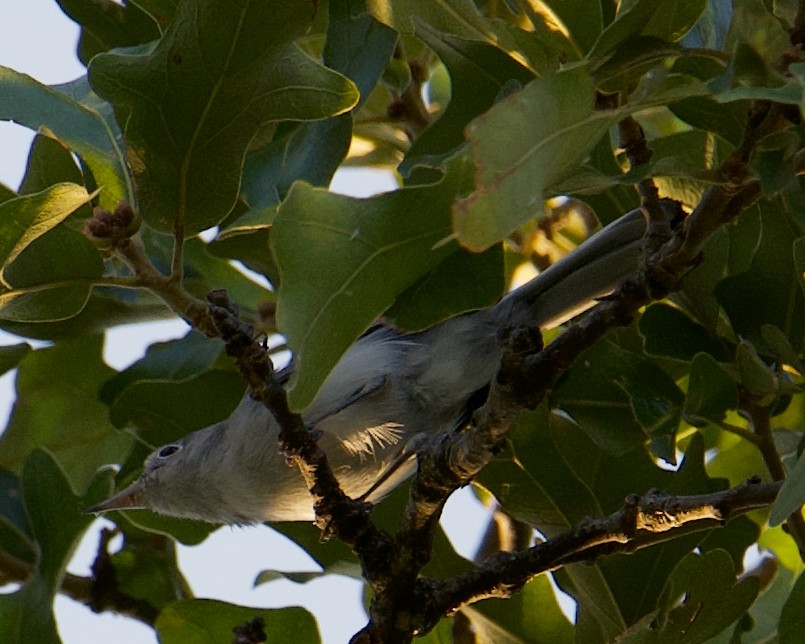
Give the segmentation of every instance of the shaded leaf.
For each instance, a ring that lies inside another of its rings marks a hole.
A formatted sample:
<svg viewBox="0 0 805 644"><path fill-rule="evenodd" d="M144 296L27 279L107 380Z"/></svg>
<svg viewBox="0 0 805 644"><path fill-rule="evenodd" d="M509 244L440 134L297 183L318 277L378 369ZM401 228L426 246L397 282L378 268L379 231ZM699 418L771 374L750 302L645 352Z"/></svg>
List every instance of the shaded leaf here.
<svg viewBox="0 0 805 644"><path fill-rule="evenodd" d="M731 358L728 348L722 341L677 308L663 303L656 303L649 306L640 317L638 324L640 332L644 339L646 352L652 355L665 356L689 362L698 354L704 352L716 359L725 360Z"/></svg>
<svg viewBox="0 0 805 644"><path fill-rule="evenodd" d="M724 279L715 289L716 297L727 313L734 331L759 348L763 347L762 329L765 324L772 324L785 334L794 350L800 351L805 345L805 334L801 333L805 325L805 297L801 287L802 277L795 269L792 245L798 234L797 228L787 216L782 203L778 200L761 200L759 204L761 231L751 258L751 265L742 273Z"/></svg>
<svg viewBox="0 0 805 644"><path fill-rule="evenodd" d="M505 277L503 273L503 250L501 246L495 246L482 253L471 253L461 249L449 256L432 271L398 296L395 302L385 314L386 319L396 327L408 331L421 330L460 312L484 308L496 304L505 288ZM461 284L472 284L472 288L461 288Z"/></svg>
<svg viewBox="0 0 805 644"><path fill-rule="evenodd" d="M17 321L5 320L0 317L0 328L19 336L48 340L58 340L82 337L99 333L112 326L157 320L176 317L174 313L159 299L148 291L117 288L95 288L90 293L89 298L78 314L66 319L50 322L21 320ZM46 305L51 302L52 291L45 300Z"/></svg>
<svg viewBox="0 0 805 644"><path fill-rule="evenodd" d="M754 600L758 590L757 578L748 577L736 582L735 570L729 556L723 551L716 550L702 555L690 554L680 563L668 581L663 609L651 625L644 622L624 636L622 641L631 643L646 642L675 642L684 641L693 644L707 641L728 627L746 611Z"/></svg>
<svg viewBox="0 0 805 644"><path fill-rule="evenodd" d="M164 516L147 511L127 511L123 512L114 512L110 514L117 523L122 523L125 531L128 524L146 532L168 537L188 546L193 546L201 543L218 527L205 522ZM119 485L117 489L122 489L123 484L133 482L133 479Z"/></svg>
<svg viewBox="0 0 805 644"><path fill-rule="evenodd" d="M623 349L613 342L601 341L585 352L570 370L560 379L552 393L552 402L567 412L598 445L614 454L623 454L653 437L666 441L673 435L678 418L682 396L669 376L653 363L637 354ZM657 383L657 389L643 390L640 381ZM668 456L668 444L664 444L663 454Z"/></svg>
<svg viewBox="0 0 805 644"><path fill-rule="evenodd" d="M685 405L685 415L697 419L701 418L715 422L719 422L723 420L727 412L736 408L738 404L738 390L735 382L729 373L710 355L706 353L699 353L693 359L690 369L688 392Z"/></svg>
<svg viewBox="0 0 805 644"><path fill-rule="evenodd" d="M130 526L125 526L123 546L110 556L119 590L131 597L145 600L156 609L161 609L171 602L192 595L191 591L178 566L176 544L172 538L141 531Z"/></svg>
<svg viewBox="0 0 805 644"><path fill-rule="evenodd" d="M792 514L800 511L800 507L805 503L805 457L800 455L796 464L788 475L772 507L769 517L769 525L773 527L780 524L784 521Z"/></svg>
<svg viewBox="0 0 805 644"><path fill-rule="evenodd" d="M307 123L287 123L279 125L269 144L250 151L245 157L241 192L250 209L246 214L226 223L221 239L231 239L231 232L252 232L258 234L272 223L277 203L284 199L293 182L299 180L323 187L328 185L335 171L346 155L351 142L352 120L347 114L337 118L325 119ZM329 5L327 36L322 58L327 67L343 74L352 80L361 94L352 111L357 111L372 91L393 52L397 37L396 33L367 14L361 0L350 0ZM271 273L260 269L258 262L251 260L250 266L267 276ZM240 259L247 259L236 254L230 256ZM243 240L239 240L238 246L243 246Z"/></svg>
<svg viewBox="0 0 805 644"><path fill-rule="evenodd" d="M99 474L91 483L85 494L78 496L74 493L65 475L50 454L43 450L36 450L30 454L23 469L22 486L26 510L32 533L37 542L37 561L33 573L14 594L0 596L0 637L5 643L39 642L56 644L60 642L52 609L53 601L66 567L80 537L94 518L82 514L83 509L105 498L110 490L111 471L107 470Z"/></svg>
<svg viewBox="0 0 805 644"><path fill-rule="evenodd" d="M734 145L738 145L743 135L748 104L740 102L735 102L724 105L719 103L711 97L692 97L674 103L668 107L677 117L695 127L713 132L717 134Z"/></svg>
<svg viewBox="0 0 805 644"><path fill-rule="evenodd" d="M112 0L57 0L60 7L68 16L81 26L81 32L78 48L79 58L86 66L94 55L114 48L146 43L157 38L159 33L156 23L138 7L138 2L117 3Z"/></svg>
<svg viewBox="0 0 805 644"><path fill-rule="evenodd" d="M569 529L584 517L600 515L601 509L588 486L577 477L558 452L549 430L549 415L545 405L541 405L535 412L521 412L508 434L509 448L493 460L477 477L476 482L492 493L509 514L537 529L549 539Z"/></svg>
<svg viewBox="0 0 805 644"><path fill-rule="evenodd" d="M401 32L409 34L415 32L415 21L420 21L439 31L462 38L492 42L496 42L498 38L489 21L479 11L472 0L442 0L438 2L422 3L417 0L398 0L393 3L393 8L384 0L366 0L366 6L368 11L379 21Z"/></svg>
<svg viewBox="0 0 805 644"><path fill-rule="evenodd" d="M297 607L278 609L250 608L213 600L195 599L176 602L167 606L160 614L156 624L156 629L162 644L218 644L232 640L232 629L259 616L265 621L265 631L271 639L280 639L288 637L292 632L294 641L312 643L320 641L315 619L305 610Z"/></svg>
<svg viewBox="0 0 805 644"><path fill-rule="evenodd" d="M116 398L110 410L110 420L118 428L133 426L137 428L137 435L148 443L154 446L173 441L191 432L224 420L235 408L243 396L246 384L236 372L213 369L181 381L149 380L140 380L126 387Z"/></svg>
<svg viewBox="0 0 805 644"><path fill-rule="evenodd" d="M573 641L573 627L561 610L547 575L543 574L532 579L519 593L507 600L491 599L462 608L462 612L471 622L478 644L483 643L564 642Z"/></svg>
<svg viewBox="0 0 805 644"><path fill-rule="evenodd" d="M145 355L104 383L99 393L103 402L110 405L119 394L132 384L144 380L160 380L181 381L199 374L213 367L222 355L223 347L221 343L210 339L194 331L190 331L183 338L151 344L146 350Z"/></svg>
<svg viewBox="0 0 805 644"><path fill-rule="evenodd" d="M778 629L779 642L782 644L794 644L800 640L805 624L805 615L802 608L805 603L805 574L800 574L783 608Z"/></svg>
<svg viewBox="0 0 805 644"><path fill-rule="evenodd" d="M31 350L31 346L26 343L19 343L14 345L9 345L0 347L0 374L1 376L17 366Z"/></svg>
<svg viewBox="0 0 805 644"><path fill-rule="evenodd" d="M111 128L97 111L81 103L57 89L46 86L25 75L0 66L0 119L14 121L35 130L46 127L78 154L92 171L97 184L104 189L99 196L100 204L111 209L121 200L132 201L132 191L128 185L123 157Z"/></svg>
<svg viewBox="0 0 805 644"><path fill-rule="evenodd" d="M294 42L308 27L310 15L292 4L244 0L236 6L217 0L180 4L176 17L161 40L147 53L109 53L96 55L90 66L90 79L95 91L113 104L118 122L126 124L127 159L136 181L141 212L146 221L158 229L172 231L176 225L187 236L218 223L235 207L244 155L253 137L267 122L281 120L312 120L338 114L351 108L359 97L353 83L308 57Z"/></svg>
<svg viewBox="0 0 805 644"><path fill-rule="evenodd" d="M288 398L294 408L304 408L313 398L327 375L348 346L409 287L457 250L455 242L441 243L450 236L449 207L456 195L466 190L466 172L459 161L439 184L404 189L366 199L344 197L302 184L295 184L281 208L271 236L272 251L280 269L280 285L277 314L278 325L294 350L297 368L292 379Z"/></svg>
<svg viewBox="0 0 805 644"><path fill-rule="evenodd" d="M768 396L776 394L779 389L779 384L775 373L758 355L755 348L743 339L738 345L736 351L736 362L741 385L745 387L749 392L758 396Z"/></svg>
<svg viewBox="0 0 805 644"><path fill-rule="evenodd" d="M443 159L465 141L464 129L471 120L489 109L509 81L513 80L524 85L534 78L534 74L497 47L473 40L463 40L435 30L426 23L417 22L417 35L438 55L450 74L450 100L443 114L416 139L398 169L405 177L418 165L438 167Z"/></svg>
<svg viewBox="0 0 805 644"><path fill-rule="evenodd" d="M24 501L20 478L9 471L0 469L0 548L20 561L33 565L36 559L36 546L25 510Z"/></svg>
<svg viewBox="0 0 805 644"><path fill-rule="evenodd" d="M602 3L598 2L590 2L586 0L550 0L545 2L566 27L569 32L581 55L585 54L594 44L602 31L604 21Z"/></svg>
<svg viewBox="0 0 805 644"><path fill-rule="evenodd" d="M107 417L108 409L96 399L98 388L113 372L101 359L102 340L99 336L61 342L51 347L32 352L19 366L17 376L17 397L6 432L0 437L0 465L19 473L28 455L41 446L49 449L76 489L85 489L101 465L122 461L131 447L131 437L117 432L110 424Z"/></svg>
<svg viewBox="0 0 805 644"><path fill-rule="evenodd" d="M70 183L84 186L84 177L75 162L70 151L60 140L48 135L40 133L34 137L29 154L25 172L19 191L21 195L36 193L43 191L59 183Z"/></svg>
<svg viewBox="0 0 805 644"><path fill-rule="evenodd" d="M628 3L621 3L616 20L606 27L589 54L589 58L593 60L599 59L610 53L623 42L636 36L654 36L674 42L682 38L698 19L707 4L706 0L635 0Z"/></svg>

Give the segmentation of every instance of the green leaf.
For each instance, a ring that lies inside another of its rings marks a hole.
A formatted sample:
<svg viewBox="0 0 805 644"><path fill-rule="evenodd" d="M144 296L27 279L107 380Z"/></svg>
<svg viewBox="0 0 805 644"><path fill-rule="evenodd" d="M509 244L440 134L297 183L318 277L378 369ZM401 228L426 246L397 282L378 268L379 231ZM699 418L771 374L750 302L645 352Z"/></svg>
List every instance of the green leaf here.
<svg viewBox="0 0 805 644"><path fill-rule="evenodd" d="M90 79L94 89L113 104L118 122L125 124L128 162L137 185L139 203L144 220L160 230L180 229L187 236L221 222L233 208L238 196L241 169L247 148L259 130L273 120L313 120L340 114L355 105L359 95L353 83L308 57L294 42L307 30L311 14L293 4L244 0L236 7L222 0L180 4L175 20L155 47L146 53L109 53L96 55L90 66Z"/></svg>
<svg viewBox="0 0 805 644"><path fill-rule="evenodd" d="M78 314L65 319L47 322L39 320L33 321L28 319L15 321L5 320L0 317L0 328L19 336L55 341L66 339L84 337L102 332L112 326L157 320L176 317L174 313L158 298L145 290L138 290L111 288L95 288L91 292L88 300ZM53 317L47 312L55 299L50 296L58 291L50 290L44 301L44 307L33 309L34 317L44 312L46 317Z"/></svg>
<svg viewBox="0 0 805 644"><path fill-rule="evenodd" d="M100 397L103 402L110 405L119 394L134 383L145 380L158 380L181 381L197 375L214 367L223 353L223 345L218 341L212 340L195 331L190 331L180 339L154 343L147 348L144 356L105 382L100 391Z"/></svg>
<svg viewBox="0 0 805 644"><path fill-rule="evenodd" d="M533 412L521 412L508 434L510 447L494 459L477 477L476 482L492 493L505 510L515 518L528 524L537 529L549 539L569 529L584 517L601 515L601 509L588 486L577 477L558 452L549 428L550 417L546 406L542 405Z"/></svg>
<svg viewBox="0 0 805 644"><path fill-rule="evenodd" d="M728 372L710 355L706 353L700 353L695 356L691 364L689 379L688 392L685 405L685 416L694 419L702 419L718 422L722 421L728 411L736 408L738 404L738 392L736 384Z"/></svg>
<svg viewBox="0 0 805 644"><path fill-rule="evenodd" d="M751 265L746 267L742 273L728 277L715 287L716 300L724 307L735 333L746 338L762 351L764 346L762 331L763 325L772 324L783 332L791 345L799 353L805 346L805 334L801 333L805 325L805 296L801 287L802 275L797 273L794 263L793 242L800 236L797 225L790 219L784 201L765 199L758 203L761 227L759 239L748 236L747 245L750 249Z"/></svg>
<svg viewBox="0 0 805 644"><path fill-rule="evenodd" d="M295 543L305 551L322 569L321 573L313 573L314 575L339 574L360 578L360 566L357 558L348 546L341 541L333 539L323 542L321 538L321 531L311 523L293 522L272 523L270 527ZM260 572L255 580L255 585L261 584L285 576L284 572L269 570ZM290 577L295 581L300 581L304 583L307 579ZM303 573L293 573L295 577Z"/></svg>
<svg viewBox="0 0 805 644"><path fill-rule="evenodd" d="M730 358L728 347L710 333L705 327L698 324L678 308L662 303L657 303L649 306L640 318L638 324L640 332L644 339L646 352L652 355L669 357L689 362L699 353L705 352L717 359L726 360Z"/></svg>
<svg viewBox="0 0 805 644"><path fill-rule="evenodd" d="M230 296L241 307L243 318L253 323L259 322L261 306L276 299L274 293L245 275L230 262L217 257L209 251L208 246L199 237L185 242L185 277L184 284L188 291L203 301L212 289L225 288ZM266 247L263 252L269 254Z"/></svg>
<svg viewBox="0 0 805 644"><path fill-rule="evenodd" d="M805 457L801 453L796 464L788 475L772 507L769 519L769 525L773 527L779 525L791 515L799 511L805 500Z"/></svg>
<svg viewBox="0 0 805 644"><path fill-rule="evenodd" d="M176 14L177 8L182 0L136 0L136 4L144 11L148 13L159 26L162 32L171 23Z"/></svg>
<svg viewBox="0 0 805 644"><path fill-rule="evenodd" d="M319 635L314 617L304 609L295 607L278 609L249 608L212 600L194 599L176 602L170 605L161 612L156 624L156 628L161 644L216 644L231 641L233 628L260 617L264 620L266 633L273 639L275 634L280 639L288 638L291 633L294 641L309 643L320 642Z"/></svg>
<svg viewBox="0 0 805 644"><path fill-rule="evenodd" d="M477 644L536 642L568 642L573 640L573 627L561 610L547 574L534 577L520 592L507 600L491 599L462 608L462 613L470 619Z"/></svg>
<svg viewBox="0 0 805 644"><path fill-rule="evenodd" d="M88 194L83 186L67 183L61 183L36 194L19 197L0 204L0 262L3 271L28 246L35 240L53 228L82 205L90 201L94 195Z"/></svg>
<svg viewBox="0 0 805 644"><path fill-rule="evenodd" d="M132 190L129 186L123 158L112 130L98 111L55 89L44 85L27 76L0 66L0 119L14 121L35 130L46 127L78 154L92 171L97 184L104 189L99 196L100 204L112 210L120 200L132 201Z"/></svg>
<svg viewBox="0 0 805 644"><path fill-rule="evenodd" d="M86 488L100 466L122 461L130 449L131 437L117 432L108 421L108 408L97 400L98 387L114 373L101 359L102 337L90 337L58 343L51 347L32 352L19 366L17 376L17 397L7 429L0 439L0 465L18 473L29 454L37 448L44 447L50 450L77 490Z"/></svg>
<svg viewBox="0 0 805 644"><path fill-rule="evenodd" d="M61 224L33 241L6 269L4 276L11 289L0 295L0 319L18 322L39 324L68 319L78 315L85 307L94 283L103 274L103 264L97 249L81 234Z"/></svg>
<svg viewBox="0 0 805 644"><path fill-rule="evenodd" d="M557 579L561 587L579 602L577 624L579 637L586 641L593 637L592 633L611 633L618 628L618 615L623 628L655 610L669 576L680 560L694 548L708 551L717 548L727 549L736 565L740 565L746 547L758 537L757 526L747 520L740 523L731 523L728 529L678 536L674 539L631 554L599 558L593 566L583 564L575 565L561 571ZM705 452L703 440L697 435L691 440L680 468L675 472L660 469L644 450L639 448L616 458L602 452L569 422L556 420L553 430L553 437L562 458L595 495L604 513L609 513L622 506L624 497L631 493L660 489L669 494L691 494L723 489L726 482L708 478L704 463ZM601 606L611 606L605 612Z"/></svg>
<svg viewBox="0 0 805 644"><path fill-rule="evenodd" d="M323 54L325 64L330 68L345 75L354 82L360 93L360 99L354 109L356 111L364 104L373 88L381 77L394 52L398 34L366 13L364 0L344 0L330 4L327 31L327 38Z"/></svg>
<svg viewBox="0 0 805 644"><path fill-rule="evenodd" d="M665 63L666 59L678 57L682 51L680 47L663 39L650 36L637 36L623 42L599 64L592 67L593 76L601 90L610 93L621 91L629 91L642 76L657 67Z"/></svg>
<svg viewBox="0 0 805 644"><path fill-rule="evenodd" d="M424 276L458 248L454 242L442 243L450 236L449 207L455 197L467 188L463 164L456 164L439 184L404 189L367 199L357 199L337 195L299 183L295 184L281 208L271 235L272 251L281 271L277 315L278 324L294 351L297 366L289 393L291 405L299 410L310 403L329 372L349 345L409 287Z"/></svg>
<svg viewBox="0 0 805 644"><path fill-rule="evenodd" d="M681 420L684 401L684 395L675 384L674 380L654 363L646 360L630 360L631 356L623 355L628 364L625 369L615 377L615 383L627 393L635 418L643 430L651 439L650 445L652 452L667 462L675 465L676 432Z"/></svg>
<svg viewBox="0 0 805 644"><path fill-rule="evenodd" d="M721 104L711 97L702 96L681 100L669 106L670 110L678 117L687 123L697 128L713 132L717 134L736 146L740 143L745 127L748 104L740 102Z"/></svg>
<svg viewBox="0 0 805 644"><path fill-rule="evenodd" d="M17 343L19 344L4 346L0 347L0 374L1 376L17 366L31 350L31 346L26 343Z"/></svg>
<svg viewBox="0 0 805 644"><path fill-rule="evenodd" d="M240 376L234 372L214 369L184 380L173 382L161 380L140 380L128 386L116 398L110 410L110 420L117 428L136 427L138 436L149 444L154 446L173 441L191 432L224 420L233 411L244 394L245 384Z"/></svg>
<svg viewBox="0 0 805 644"><path fill-rule="evenodd" d="M759 357L755 348L743 339L738 345L736 351L736 362L741 385L745 387L749 392L759 396L772 396L779 392L779 384L775 372Z"/></svg>
<svg viewBox="0 0 805 644"><path fill-rule="evenodd" d="M122 524L126 532L130 531L132 527L146 532L168 537L187 546L193 546L201 543L219 527L205 522L187 519L182 519L159 515L148 511L134 511L116 512L112 514L116 523ZM122 484L117 488L122 490ZM132 482L133 478L125 482Z"/></svg>
<svg viewBox="0 0 805 644"><path fill-rule="evenodd" d="M800 574L793 588L783 609L780 620L778 631L779 640L780 644L794 644L800 640L805 624L805 614L803 614L802 607L805 603L805 574Z"/></svg>
<svg viewBox="0 0 805 644"><path fill-rule="evenodd" d="M47 189L56 184L66 182L79 185L85 185L83 175L75 162L69 149L59 140L52 136L39 133L35 136L30 150L25 173L18 192L22 195L36 193Z"/></svg>
<svg viewBox="0 0 805 644"><path fill-rule="evenodd" d="M36 540L38 557L34 571L18 591L10 595L0 595L0 640L11 643L38 642L56 644L60 642L52 609L54 597L60 585L65 569L82 534L94 519L81 511L104 498L110 493L111 471L102 472L92 481L85 494L77 496L72 489L64 473L49 453L43 450L36 450L27 458L22 474L22 487L26 510L32 533Z"/></svg>
<svg viewBox="0 0 805 644"><path fill-rule="evenodd" d="M11 289L0 294L0 316L3 320L20 323L26 323L57 322L72 318L83 310L88 300L91 286L88 282L70 284L40 285L29 287Z"/></svg>
<svg viewBox="0 0 805 644"><path fill-rule="evenodd" d="M128 2L122 5L110 0L57 0L61 10L82 27L78 48L79 58L86 66L94 55L114 48L146 43L156 39L160 35L157 26L150 16L139 8L137 2Z"/></svg>
<svg viewBox="0 0 805 644"><path fill-rule="evenodd" d="M283 200L294 181L301 180L317 186L326 187L348 151L352 136L352 119L348 114L335 118L305 123L279 124L269 144L249 151L244 162L241 192L250 209L245 215L226 222L219 240L230 240L230 244L219 243L215 253L228 245L227 256L245 261L251 268L271 278L271 271L261 267L264 261L253 256L250 245L264 236L264 230L271 226L278 202ZM362 0L348 0L330 5L323 59L326 66L352 79L360 93L360 100L352 110L357 111L371 93L393 52L397 37L397 33L378 22L365 12ZM264 245L259 252L267 256ZM235 232L240 239L232 237Z"/></svg>
<svg viewBox="0 0 805 644"><path fill-rule="evenodd" d="M658 439L657 447L663 456L671 456L669 449L681 409L682 396L669 376L653 363L638 354L625 350L611 341L599 341L595 346L585 352L554 388L552 402L569 414L597 445L614 454L623 454L650 439ZM645 389L640 383L644 381L658 385L656 389Z"/></svg>
<svg viewBox="0 0 805 644"><path fill-rule="evenodd" d="M461 244L473 250L484 250L506 237L520 225L542 212L545 193L554 184L567 177L588 154L601 137L621 116L611 112L594 110L595 88L584 67L577 68L533 81L522 90L500 102L467 126L476 169L476 190L466 198L457 201L454 207L453 225Z"/></svg>
<svg viewBox="0 0 805 644"><path fill-rule="evenodd" d="M36 559L36 544L32 534L25 508L21 485L19 477L5 470L0 469L0 548L20 561L34 566Z"/></svg>
<svg viewBox="0 0 805 644"><path fill-rule="evenodd" d="M606 27L587 57L592 60L600 59L609 54L625 41L637 36L654 36L674 42L682 38L698 19L707 4L706 0L634 0L630 2L621 2L616 20Z"/></svg>
<svg viewBox="0 0 805 644"><path fill-rule="evenodd" d="M545 2L564 25L567 29L580 54L584 55L595 43L603 28L603 22L602 3L585 0L550 0Z"/></svg>
<svg viewBox="0 0 805 644"><path fill-rule="evenodd" d="M647 642L669 643L683 641L693 644L708 641L728 627L750 607L758 592L758 580L754 577L748 577L736 582L735 569L729 556L725 551L715 550L702 555L689 554L674 571L667 585L664 604L659 615L650 625L644 622L626 634L622 641L630 643Z"/></svg>
<svg viewBox="0 0 805 644"><path fill-rule="evenodd" d="M171 602L193 594L190 590L178 566L176 545L173 539L165 536L157 537L152 533L140 530L131 525L125 525L123 533L124 539L123 546L111 555L111 561L119 590L129 596L146 601L156 609L161 609Z"/></svg>
<svg viewBox="0 0 805 644"><path fill-rule="evenodd" d="M500 95L504 87L512 80L524 85L534 78L534 74L497 47L473 40L463 40L435 30L424 22L417 22L417 34L439 57L449 72L451 95L449 104L442 115L417 138L400 166L399 171L406 177L418 165L437 167L442 160L465 141L464 130L470 121L488 110Z"/></svg>
<svg viewBox="0 0 805 644"><path fill-rule="evenodd" d="M449 256L431 272L401 294L387 311L385 317L394 326L407 331L421 330L460 312L470 311L491 306L498 301L505 288L505 277L503 271L503 249L498 245L482 253L471 253L461 249ZM462 284L471 284L471 288L461 288Z"/></svg>
<svg viewBox="0 0 805 644"><path fill-rule="evenodd" d="M441 0L437 2L422 3L417 0L397 0L392 4L385 0L366 0L366 8L377 20L403 33L412 34L415 30L415 22L420 21L441 32L451 34L461 38L485 41L493 43L498 41L498 37L489 21L480 12L472 0Z"/></svg>
<svg viewBox="0 0 805 644"><path fill-rule="evenodd" d="M767 324L761 327L761 337L774 354L782 363L790 365L797 369L801 374L805 369L799 356L783 332L775 326Z"/></svg>

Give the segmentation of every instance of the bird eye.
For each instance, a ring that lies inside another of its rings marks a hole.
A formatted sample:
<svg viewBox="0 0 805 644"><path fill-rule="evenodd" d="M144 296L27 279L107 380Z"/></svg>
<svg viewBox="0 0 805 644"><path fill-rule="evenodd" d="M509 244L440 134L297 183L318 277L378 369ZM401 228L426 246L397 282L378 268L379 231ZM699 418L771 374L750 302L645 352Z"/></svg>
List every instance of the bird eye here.
<svg viewBox="0 0 805 644"><path fill-rule="evenodd" d="M167 458L178 452L181 448L181 444L170 444L163 447L157 452L157 456L162 459Z"/></svg>

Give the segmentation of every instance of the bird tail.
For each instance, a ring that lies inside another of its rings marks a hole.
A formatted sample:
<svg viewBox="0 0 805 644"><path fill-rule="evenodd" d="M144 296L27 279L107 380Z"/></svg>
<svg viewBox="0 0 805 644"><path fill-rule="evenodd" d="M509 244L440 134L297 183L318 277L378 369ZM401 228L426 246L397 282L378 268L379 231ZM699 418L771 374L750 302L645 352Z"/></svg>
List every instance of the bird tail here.
<svg viewBox="0 0 805 644"><path fill-rule="evenodd" d="M612 292L621 281L636 271L640 257L646 225L640 209L635 209L601 229L570 253L527 283L508 294L494 309L501 324L514 325L537 323L542 330L555 327L594 305L596 300ZM674 213L679 212L673 202L663 202L663 207L668 210L674 207Z"/></svg>

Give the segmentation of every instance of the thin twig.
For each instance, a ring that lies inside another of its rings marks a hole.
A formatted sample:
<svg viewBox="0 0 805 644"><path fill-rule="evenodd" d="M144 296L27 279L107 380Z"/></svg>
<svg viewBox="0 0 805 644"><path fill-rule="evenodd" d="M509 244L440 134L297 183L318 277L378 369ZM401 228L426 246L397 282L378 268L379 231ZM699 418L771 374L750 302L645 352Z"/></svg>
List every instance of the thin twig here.
<svg viewBox="0 0 805 644"><path fill-rule="evenodd" d="M198 331L209 337L218 337L218 331L210 318L207 304L189 294L178 281L174 280L158 271L146 254L141 242L137 237L121 240L115 247L115 254L126 263L139 281L141 286L150 290L159 297L178 315Z"/></svg>
<svg viewBox="0 0 805 644"><path fill-rule="evenodd" d="M767 405L759 404L748 392L743 393L739 408L746 414L750 421L755 434L760 440L758 447L771 477L776 481L783 482L786 477L786 471L774 440L771 422L771 408ZM798 547L801 559L805 562L805 520L802 515L801 508L797 510L787 518L785 525L788 532Z"/></svg>

